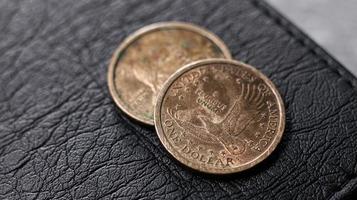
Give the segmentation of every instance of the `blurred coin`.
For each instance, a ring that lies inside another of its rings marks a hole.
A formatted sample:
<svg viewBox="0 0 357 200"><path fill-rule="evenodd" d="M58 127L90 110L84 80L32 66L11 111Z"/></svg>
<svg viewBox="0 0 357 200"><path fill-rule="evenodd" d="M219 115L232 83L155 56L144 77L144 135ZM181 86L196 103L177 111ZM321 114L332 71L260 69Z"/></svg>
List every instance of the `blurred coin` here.
<svg viewBox="0 0 357 200"><path fill-rule="evenodd" d="M180 162L194 169L204 172L216 174L224 174L238 172L250 168L265 159L274 150L281 139L285 124L285 114L283 102L276 88L271 81L255 68L237 61L220 59L209 59L192 63L181 69L168 79L160 92L155 109L155 125L159 138L166 149Z"/></svg>
<svg viewBox="0 0 357 200"><path fill-rule="evenodd" d="M166 79L178 69L185 64L195 61L207 58L231 58L230 52L222 41L212 33L204 29L191 24L179 22L165 22L150 25L140 29L124 40L114 54L109 67L108 76L108 82L111 95L118 106L126 113L133 118L149 125L154 125L153 114L158 92Z"/></svg>

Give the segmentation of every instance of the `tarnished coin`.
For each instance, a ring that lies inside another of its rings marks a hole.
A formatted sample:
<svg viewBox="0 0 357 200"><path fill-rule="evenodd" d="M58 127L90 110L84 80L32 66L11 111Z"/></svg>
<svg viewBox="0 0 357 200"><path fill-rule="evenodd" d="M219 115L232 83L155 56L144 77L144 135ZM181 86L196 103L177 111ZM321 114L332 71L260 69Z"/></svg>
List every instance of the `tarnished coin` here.
<svg viewBox="0 0 357 200"><path fill-rule="evenodd" d="M274 150L281 139L285 124L285 114L283 102L276 88L271 81L260 72L251 66L236 61L220 59L210 59L189 64L170 77L163 87L158 97L158 101L155 108L155 125L159 138L166 149L180 162L194 169L204 172L218 174L224 174L238 172L250 168L265 159Z"/></svg>
<svg viewBox="0 0 357 200"><path fill-rule="evenodd" d="M185 64L195 61L207 58L231 58L230 52L222 41L212 33L206 30L191 24L176 22L164 22L150 25L140 29L132 35L125 39L114 54L109 67L108 76L108 82L111 95L118 106L126 113L135 119L147 124L154 125L153 116L158 92L168 77Z"/></svg>

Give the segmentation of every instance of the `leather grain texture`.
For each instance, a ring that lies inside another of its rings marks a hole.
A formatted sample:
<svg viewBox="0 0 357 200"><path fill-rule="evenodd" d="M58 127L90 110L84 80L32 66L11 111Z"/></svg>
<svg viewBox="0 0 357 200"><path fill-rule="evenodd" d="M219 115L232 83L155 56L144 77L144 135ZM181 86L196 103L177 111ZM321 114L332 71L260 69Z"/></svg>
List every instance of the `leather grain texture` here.
<svg viewBox="0 0 357 200"><path fill-rule="evenodd" d="M351 74L306 36L266 4L259 1L237 0L155 0L151 1L135 0L126 1L106 0L1 0L0 8L0 199L205 199L342 199L350 197L357 185L357 81ZM229 47L234 58L257 67L276 84L285 102L287 125L282 141L270 157L257 166L245 172L227 176L210 176L192 171L179 164L164 150L153 128L144 126L130 119L117 109L108 92L106 78L107 67L112 54L120 42L136 29L154 22L169 20L187 21L206 27L221 37Z"/></svg>

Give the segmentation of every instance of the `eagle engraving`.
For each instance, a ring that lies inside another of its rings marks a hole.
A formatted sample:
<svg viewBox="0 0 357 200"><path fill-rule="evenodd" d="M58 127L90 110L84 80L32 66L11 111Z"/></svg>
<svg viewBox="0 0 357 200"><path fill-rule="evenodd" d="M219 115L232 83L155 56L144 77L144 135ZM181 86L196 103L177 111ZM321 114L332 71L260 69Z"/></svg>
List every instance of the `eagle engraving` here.
<svg viewBox="0 0 357 200"><path fill-rule="evenodd" d="M208 143L220 143L224 148L227 151L231 154L236 155L243 153L245 150L245 142L240 138L238 136L256 122L259 118L259 116L264 105L264 97L255 85L240 83L240 92L227 112L219 121L215 122L209 117L205 115L198 115L197 117L201 123L201 125L194 124L188 120L180 119L179 113L169 109L166 111L176 124L188 134L193 137ZM191 109L190 114L194 113Z"/></svg>

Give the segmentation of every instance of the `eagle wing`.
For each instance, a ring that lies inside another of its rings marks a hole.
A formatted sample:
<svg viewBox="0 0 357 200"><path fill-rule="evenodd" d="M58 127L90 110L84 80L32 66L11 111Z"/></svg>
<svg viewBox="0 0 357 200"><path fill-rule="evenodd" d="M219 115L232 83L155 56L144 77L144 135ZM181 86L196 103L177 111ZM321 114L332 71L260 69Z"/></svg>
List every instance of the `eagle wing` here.
<svg viewBox="0 0 357 200"><path fill-rule="evenodd" d="M258 116L263 105L263 96L255 85L241 83L240 93L239 93L238 98L234 103L232 107L228 112L227 116L223 119L222 124L223 131L227 134L234 136L238 136L251 124L255 122L258 118Z"/></svg>

